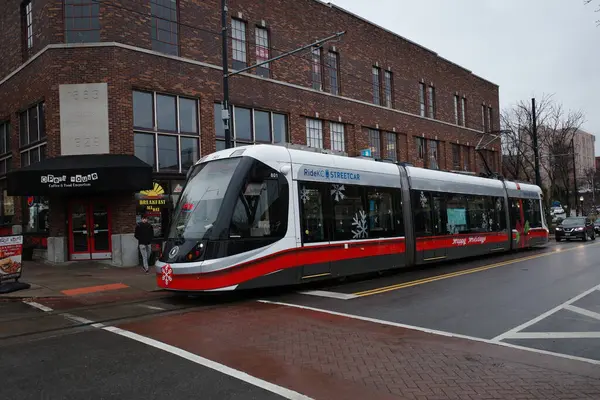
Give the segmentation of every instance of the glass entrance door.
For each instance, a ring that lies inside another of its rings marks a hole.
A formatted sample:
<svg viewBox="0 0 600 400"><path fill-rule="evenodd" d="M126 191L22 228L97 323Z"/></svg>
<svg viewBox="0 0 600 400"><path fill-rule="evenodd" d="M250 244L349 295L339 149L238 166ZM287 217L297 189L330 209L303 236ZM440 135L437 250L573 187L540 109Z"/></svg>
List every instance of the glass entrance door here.
<svg viewBox="0 0 600 400"><path fill-rule="evenodd" d="M110 215L108 207L106 203L101 201L77 201L71 203L69 207L69 259L74 260L107 259L112 258Z"/></svg>

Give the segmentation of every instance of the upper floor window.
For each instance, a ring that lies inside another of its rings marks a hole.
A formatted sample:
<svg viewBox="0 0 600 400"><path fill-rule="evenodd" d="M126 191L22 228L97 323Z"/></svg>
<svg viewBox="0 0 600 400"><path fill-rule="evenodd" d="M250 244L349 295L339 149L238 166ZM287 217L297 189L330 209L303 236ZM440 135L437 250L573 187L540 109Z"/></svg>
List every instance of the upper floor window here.
<svg viewBox="0 0 600 400"><path fill-rule="evenodd" d="M288 141L287 132L287 116L283 114L267 111L235 106L232 106L232 147L252 144L269 143L284 143ZM222 104L214 103L214 114L216 145L217 150L225 149L224 132L223 122L221 118Z"/></svg>
<svg viewBox="0 0 600 400"><path fill-rule="evenodd" d="M368 135L369 142L369 146L371 150L372 156L372 157L376 159L380 159L381 157L381 148L380 131L375 129L370 129L368 130L369 136Z"/></svg>
<svg viewBox="0 0 600 400"><path fill-rule="evenodd" d="M317 148L323 148L323 132L322 121L316 119L306 118L306 128L307 146Z"/></svg>
<svg viewBox="0 0 600 400"><path fill-rule="evenodd" d="M466 126L466 121L467 103L467 99L464 97L462 97L461 100L461 110L462 122L461 120L462 126Z"/></svg>
<svg viewBox="0 0 600 400"><path fill-rule="evenodd" d="M339 74L338 57L338 53L331 51L328 54L328 60L329 82L329 89L331 94L338 95L339 93Z"/></svg>
<svg viewBox="0 0 600 400"><path fill-rule="evenodd" d="M456 170L460 170L461 165L460 154L460 145L456 144L452 144L452 151L453 169Z"/></svg>
<svg viewBox="0 0 600 400"><path fill-rule="evenodd" d="M100 42L100 24L99 19L100 5L98 1L92 0L65 0L65 37L67 43L79 43Z"/></svg>
<svg viewBox="0 0 600 400"><path fill-rule="evenodd" d="M458 95L454 95L454 110L455 124L458 125L459 125L459 97Z"/></svg>
<svg viewBox="0 0 600 400"><path fill-rule="evenodd" d="M429 118L435 118L436 110L435 93L435 89L433 86L429 86L428 91L428 114Z"/></svg>
<svg viewBox="0 0 600 400"><path fill-rule="evenodd" d="M330 122L331 145L331 149L335 151L345 152L345 138L344 125L341 123Z"/></svg>
<svg viewBox="0 0 600 400"><path fill-rule="evenodd" d="M151 34L152 40L152 46L153 50L172 55L178 55L178 25L177 0L151 0L152 28Z"/></svg>
<svg viewBox="0 0 600 400"><path fill-rule="evenodd" d="M312 47L312 57L311 61L312 67L311 72L312 70L312 88L316 90L322 90L323 86L322 77L322 64L321 60L322 56L320 47Z"/></svg>
<svg viewBox="0 0 600 400"><path fill-rule="evenodd" d="M32 4L32 0L29 0L23 4L22 12L23 30L23 35L26 47L29 51L33 46L33 25Z"/></svg>
<svg viewBox="0 0 600 400"><path fill-rule="evenodd" d="M428 156L429 160L429 168L434 169L439 169L438 158L438 142L434 140L429 140L429 152Z"/></svg>
<svg viewBox="0 0 600 400"><path fill-rule="evenodd" d="M426 115L426 87L424 83L419 83L419 95L420 115L423 117L427 116Z"/></svg>
<svg viewBox="0 0 600 400"><path fill-rule="evenodd" d="M234 69L241 69L247 66L246 36L246 22L236 19L232 19L232 48L233 52L232 56L233 60L233 64L232 65Z"/></svg>
<svg viewBox="0 0 600 400"><path fill-rule="evenodd" d="M20 113L19 118L21 168L46 158L46 144L44 140L46 138L45 123L45 104L41 102Z"/></svg>
<svg viewBox="0 0 600 400"><path fill-rule="evenodd" d="M490 132L493 131L493 126L492 111L492 107L488 107L488 127Z"/></svg>
<svg viewBox="0 0 600 400"><path fill-rule="evenodd" d="M133 91L134 144L136 156L153 167L155 171L168 171L176 173L184 173L198 160L199 146L198 100L179 96L149 92Z"/></svg>
<svg viewBox="0 0 600 400"><path fill-rule="evenodd" d="M381 80L380 68L378 67L373 67L372 70L373 95L373 100L374 104L379 105L381 105L381 83L380 78Z"/></svg>
<svg viewBox="0 0 600 400"><path fill-rule="evenodd" d="M468 146L464 146L463 150L464 158L464 171L470 171L471 167L471 156L470 149Z"/></svg>
<svg viewBox="0 0 600 400"><path fill-rule="evenodd" d="M391 71L390 71L385 70L384 73L384 105L389 108L393 108L393 75Z"/></svg>
<svg viewBox="0 0 600 400"><path fill-rule="evenodd" d="M390 160L396 162L397 160L396 134L391 132L384 132L383 135L384 146L385 156L384 154L385 159Z"/></svg>
<svg viewBox="0 0 600 400"><path fill-rule="evenodd" d="M7 122L0 122L0 176L7 174L11 169L11 162L12 158L10 136L10 124Z"/></svg>
<svg viewBox="0 0 600 400"><path fill-rule="evenodd" d="M259 63L263 62L269 59L269 34L267 29L260 27L256 27L255 31L256 41L256 62ZM256 67L256 74L263 77L268 78L270 77L270 68L269 63Z"/></svg>
<svg viewBox="0 0 600 400"><path fill-rule="evenodd" d="M425 158L425 139L421 137L417 137L415 138L416 142L417 158L421 160Z"/></svg>
<svg viewBox="0 0 600 400"><path fill-rule="evenodd" d="M481 107L482 115L482 129L485 133L486 132L488 131L487 116L487 108L484 103L483 105L482 103L482 109Z"/></svg>

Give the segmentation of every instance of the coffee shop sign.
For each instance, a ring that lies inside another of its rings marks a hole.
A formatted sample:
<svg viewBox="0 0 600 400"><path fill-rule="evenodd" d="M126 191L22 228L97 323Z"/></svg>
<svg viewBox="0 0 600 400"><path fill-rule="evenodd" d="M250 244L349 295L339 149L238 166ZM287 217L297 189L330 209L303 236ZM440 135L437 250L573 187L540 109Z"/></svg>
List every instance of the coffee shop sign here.
<svg viewBox="0 0 600 400"><path fill-rule="evenodd" d="M58 187L76 187L91 186L91 182L98 180L98 173L92 173L84 175L79 174L68 177L66 175L58 176L52 175L50 174L41 176L41 184L48 184L51 188Z"/></svg>

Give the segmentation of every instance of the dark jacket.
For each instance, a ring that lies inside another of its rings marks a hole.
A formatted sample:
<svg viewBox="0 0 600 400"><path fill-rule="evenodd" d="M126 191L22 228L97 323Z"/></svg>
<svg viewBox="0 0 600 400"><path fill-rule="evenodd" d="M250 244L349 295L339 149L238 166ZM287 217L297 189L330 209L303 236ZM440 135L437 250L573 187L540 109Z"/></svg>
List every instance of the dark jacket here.
<svg viewBox="0 0 600 400"><path fill-rule="evenodd" d="M135 237L141 245L149 245L154 237L154 232L153 227L149 223L145 223L141 222L136 226L135 233Z"/></svg>

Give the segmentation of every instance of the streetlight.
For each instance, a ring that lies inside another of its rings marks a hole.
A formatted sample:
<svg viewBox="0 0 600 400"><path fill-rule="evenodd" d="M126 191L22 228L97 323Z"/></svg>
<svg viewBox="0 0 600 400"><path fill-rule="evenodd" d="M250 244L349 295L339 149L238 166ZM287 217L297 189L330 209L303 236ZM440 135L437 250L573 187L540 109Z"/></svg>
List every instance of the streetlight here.
<svg viewBox="0 0 600 400"><path fill-rule="evenodd" d="M581 210L581 215L583 216L584 214L583 209L583 205L584 197L582 196L581 195L579 199L580 203L579 205Z"/></svg>

